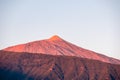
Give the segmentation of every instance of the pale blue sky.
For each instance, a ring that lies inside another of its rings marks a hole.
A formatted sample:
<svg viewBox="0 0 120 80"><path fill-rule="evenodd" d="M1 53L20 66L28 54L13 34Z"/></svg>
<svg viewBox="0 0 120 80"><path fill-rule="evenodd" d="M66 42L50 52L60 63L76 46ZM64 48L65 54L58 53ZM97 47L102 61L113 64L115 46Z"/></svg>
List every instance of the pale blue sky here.
<svg viewBox="0 0 120 80"><path fill-rule="evenodd" d="M92 50L106 55L109 56L120 59L120 8L120 0L0 0L0 37L1 35L0 42L0 49L10 46L22 43L31 42L29 41L39 40L43 39L48 38L53 35L56 34L68 41L84 48Z"/></svg>

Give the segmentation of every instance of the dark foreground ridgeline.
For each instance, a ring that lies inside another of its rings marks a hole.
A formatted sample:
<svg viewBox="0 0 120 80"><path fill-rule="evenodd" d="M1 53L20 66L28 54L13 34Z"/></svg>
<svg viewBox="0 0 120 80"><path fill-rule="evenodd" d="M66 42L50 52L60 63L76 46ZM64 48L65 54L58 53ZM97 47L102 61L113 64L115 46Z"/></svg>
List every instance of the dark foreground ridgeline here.
<svg viewBox="0 0 120 80"><path fill-rule="evenodd" d="M0 80L120 80L120 65L107 63L95 60L85 59L87 58L81 58L70 56L58 56L52 55L29 53L21 52L23 53L14 52L0 51Z"/></svg>

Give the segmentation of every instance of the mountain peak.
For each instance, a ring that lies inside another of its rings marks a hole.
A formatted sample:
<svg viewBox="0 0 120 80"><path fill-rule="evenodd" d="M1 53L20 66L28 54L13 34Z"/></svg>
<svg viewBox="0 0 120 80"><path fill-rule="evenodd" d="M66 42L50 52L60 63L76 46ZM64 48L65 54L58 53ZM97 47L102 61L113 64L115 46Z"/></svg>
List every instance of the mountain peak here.
<svg viewBox="0 0 120 80"><path fill-rule="evenodd" d="M36 53L42 54L57 55L72 56L74 56L84 58L97 60L109 63L120 64L120 61L106 56L99 54L98 54L95 52L79 47L61 38L57 35L55 35L53 36L48 39L38 41L30 42L25 44L21 44L19 45L13 46L3 49L4 51L17 52L21 52Z"/></svg>
<svg viewBox="0 0 120 80"><path fill-rule="evenodd" d="M62 38L61 38L57 35L55 35L49 38L50 41L62 40Z"/></svg>

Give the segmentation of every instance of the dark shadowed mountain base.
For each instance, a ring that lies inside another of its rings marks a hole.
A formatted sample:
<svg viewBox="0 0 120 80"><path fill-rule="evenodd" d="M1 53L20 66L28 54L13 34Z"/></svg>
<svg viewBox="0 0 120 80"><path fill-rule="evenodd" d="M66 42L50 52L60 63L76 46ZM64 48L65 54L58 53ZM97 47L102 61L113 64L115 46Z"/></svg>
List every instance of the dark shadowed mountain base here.
<svg viewBox="0 0 120 80"><path fill-rule="evenodd" d="M12 52L0 51L0 80L120 80L120 65L112 64L99 61L95 60L85 59L87 58L81 58L69 56L57 56L41 54L25 53L24 52L22 53Z"/></svg>

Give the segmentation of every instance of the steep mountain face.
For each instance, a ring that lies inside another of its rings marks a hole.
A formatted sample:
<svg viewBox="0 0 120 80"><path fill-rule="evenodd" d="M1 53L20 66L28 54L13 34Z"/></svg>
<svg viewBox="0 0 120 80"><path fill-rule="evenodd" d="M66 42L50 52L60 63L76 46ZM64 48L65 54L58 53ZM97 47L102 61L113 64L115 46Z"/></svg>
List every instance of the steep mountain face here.
<svg viewBox="0 0 120 80"><path fill-rule="evenodd" d="M20 52L24 52L35 53L39 53L37 54L41 53L44 54L57 55L72 56L74 56L84 58L90 59L97 60L109 63L118 64L120 64L120 60L115 59L108 57L104 55L99 54L95 52L82 48L75 45L66 41L59 37L59 36L56 35L48 39L37 41L31 42L24 44L22 44L6 48L7 49L2 49L5 51Z"/></svg>
<svg viewBox="0 0 120 80"><path fill-rule="evenodd" d="M34 53L18 52L14 52L0 51L0 80L120 80L120 65L107 63L96 60L89 59L77 57L75 56L70 56L54 55L50 55Z"/></svg>

